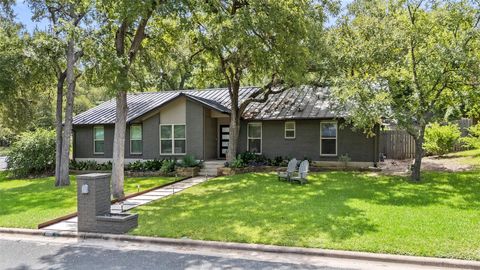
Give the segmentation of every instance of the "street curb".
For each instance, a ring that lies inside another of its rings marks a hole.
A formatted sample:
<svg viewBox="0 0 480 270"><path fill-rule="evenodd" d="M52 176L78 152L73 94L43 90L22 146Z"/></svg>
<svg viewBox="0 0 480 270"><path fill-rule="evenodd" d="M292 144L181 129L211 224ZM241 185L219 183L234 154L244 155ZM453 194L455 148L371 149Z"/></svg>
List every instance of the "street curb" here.
<svg viewBox="0 0 480 270"><path fill-rule="evenodd" d="M315 248L292 247L268 245L210 241L182 239L122 235L76 232L68 232L27 229L4 228L0 227L0 233L13 234L18 234L57 237L65 237L87 239L95 239L119 241L126 241L140 243L159 244L164 245L222 249L248 251L276 253L305 255L346 259L374 261L381 262L407 264L429 266L451 268L474 269L480 269L480 261L473 261L454 259L411 256L386 254L351 251L332 250Z"/></svg>

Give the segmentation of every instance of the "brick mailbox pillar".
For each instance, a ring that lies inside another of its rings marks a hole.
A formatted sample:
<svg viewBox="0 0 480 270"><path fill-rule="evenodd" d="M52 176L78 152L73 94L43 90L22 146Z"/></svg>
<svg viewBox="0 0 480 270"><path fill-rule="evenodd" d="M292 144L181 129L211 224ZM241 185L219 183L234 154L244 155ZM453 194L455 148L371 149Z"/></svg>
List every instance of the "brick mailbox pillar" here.
<svg viewBox="0 0 480 270"><path fill-rule="evenodd" d="M107 173L102 174L98 173L93 173L91 174L81 175L77 176L77 198L78 220L78 231L88 232L92 232L96 231L97 223L97 216L103 216L110 213L110 204L111 200L110 185L110 179L111 175Z"/></svg>
<svg viewBox="0 0 480 270"><path fill-rule="evenodd" d="M91 174L81 175L77 176L77 198L78 220L78 232L85 232L113 233L120 234L128 232L129 230L138 226L138 214L122 213L111 213L111 203L110 182L111 174L103 173L93 173Z"/></svg>

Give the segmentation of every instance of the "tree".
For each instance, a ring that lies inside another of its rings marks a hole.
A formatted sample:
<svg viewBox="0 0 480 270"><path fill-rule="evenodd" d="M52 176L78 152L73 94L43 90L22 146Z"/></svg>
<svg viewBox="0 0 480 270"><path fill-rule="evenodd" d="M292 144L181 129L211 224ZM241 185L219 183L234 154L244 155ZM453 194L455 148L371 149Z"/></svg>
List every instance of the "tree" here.
<svg viewBox="0 0 480 270"><path fill-rule="evenodd" d="M370 1L359 0L351 4L348 13L340 22L332 34L337 37L336 42L337 62L342 71L336 82L335 94L340 105L337 109L348 112L347 119L356 126L370 132L373 126L380 123L382 117L391 117L414 138L416 154L411 179L419 182L425 130L429 123L442 120L450 108L455 108L460 104L464 93L472 91L478 87L479 10L467 1L424 1L420 0Z"/></svg>
<svg viewBox="0 0 480 270"><path fill-rule="evenodd" d="M98 2L96 9L98 13L96 22L99 27L98 38L100 38L102 46L98 46L94 49L97 51L96 58L98 58L93 76L101 81L109 87L111 93L115 95L116 101L116 114L113 151L112 188L114 198L124 198L124 161L126 122L128 109L127 104L127 93L132 90L132 68L143 45L144 40L147 38L146 30L150 20L155 11L163 5L165 1L157 0L131 1L115 1L105 0Z"/></svg>
<svg viewBox="0 0 480 270"><path fill-rule="evenodd" d="M7 11L9 6L6 6L7 10L3 13L4 6L0 2L0 35L2 38L0 41L0 74L2 74L0 81L0 137L12 141L16 134L38 127L48 127L52 124L50 103L51 85L50 81L52 74L45 70L44 66L45 60L42 55L36 49L36 45L35 41L24 29L22 25L14 22L14 14Z"/></svg>
<svg viewBox="0 0 480 270"><path fill-rule="evenodd" d="M316 54L325 49L322 45L322 24L325 19L324 6L317 1L285 1L237 0L223 1L216 0L212 1L192 1L188 4L189 10L185 15L187 19L192 21L196 30L192 37L204 51L202 51L204 76L227 86L231 100L230 129L230 140L227 159L231 161L236 157L238 149L238 141L240 129L240 119L248 106L254 102L265 102L270 95L281 92L290 87L307 81L309 68L315 66ZM258 91L245 100L240 100L239 94L241 85L247 82L262 85Z"/></svg>
<svg viewBox="0 0 480 270"><path fill-rule="evenodd" d="M41 19L45 18L49 20L51 29L43 33L38 33L37 38L43 39L44 43L48 45L43 49L50 57L49 62L52 64L57 81L56 86L57 90L56 109L56 151L55 184L57 186L70 185L69 172L70 139L72 134L73 110L76 84L76 80L81 75L76 66L78 62L79 58L83 56L83 50L78 49L78 41L82 33L80 25L86 15L91 7L91 2L87 0L55 1L30 0L29 3L34 12L34 19ZM63 91L65 83L67 84L66 102L65 111L65 122L63 123Z"/></svg>

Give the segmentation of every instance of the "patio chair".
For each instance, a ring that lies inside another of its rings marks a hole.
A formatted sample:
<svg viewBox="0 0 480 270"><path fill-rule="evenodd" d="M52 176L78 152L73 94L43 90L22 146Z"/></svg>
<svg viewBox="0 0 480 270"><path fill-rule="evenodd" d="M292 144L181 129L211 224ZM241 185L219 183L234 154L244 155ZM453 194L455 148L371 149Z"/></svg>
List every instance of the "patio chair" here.
<svg viewBox="0 0 480 270"><path fill-rule="evenodd" d="M299 167L298 174L297 176L292 176L290 179L290 181L294 182L298 182L303 185L303 184L307 183L307 179L309 168L309 164L308 160L303 160L305 161L302 161Z"/></svg>
<svg viewBox="0 0 480 270"><path fill-rule="evenodd" d="M296 170L297 166L297 160L294 158L288 162L287 171L283 172L278 172L278 179L281 180L285 180L289 181L290 179L290 177L292 177Z"/></svg>

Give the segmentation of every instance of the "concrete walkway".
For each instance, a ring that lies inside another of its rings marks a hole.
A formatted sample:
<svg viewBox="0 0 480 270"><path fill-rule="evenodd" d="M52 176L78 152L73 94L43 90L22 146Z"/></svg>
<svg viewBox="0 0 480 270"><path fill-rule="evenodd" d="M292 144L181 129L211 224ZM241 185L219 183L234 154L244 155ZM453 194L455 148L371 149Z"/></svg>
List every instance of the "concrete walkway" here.
<svg viewBox="0 0 480 270"><path fill-rule="evenodd" d="M174 194L191 187L206 181L209 179L204 176L197 176L199 177L190 178L165 187L154 190L141 195L130 198L124 201L118 203L112 204L111 209L111 213L117 213L127 211L134 208L151 202ZM78 219L75 217L70 219L48 226L42 229L48 231L71 231L76 232Z"/></svg>

